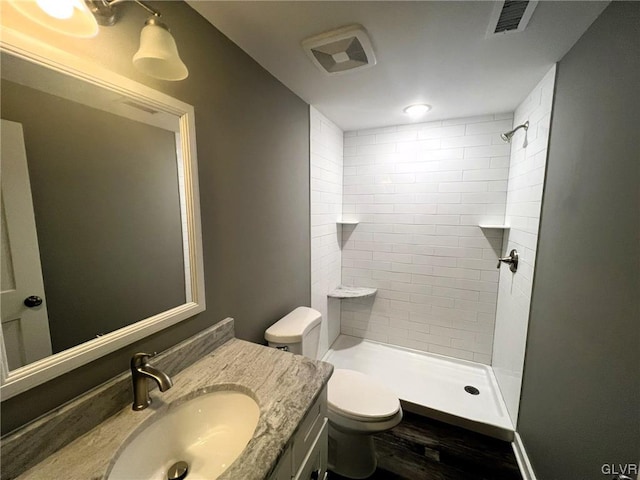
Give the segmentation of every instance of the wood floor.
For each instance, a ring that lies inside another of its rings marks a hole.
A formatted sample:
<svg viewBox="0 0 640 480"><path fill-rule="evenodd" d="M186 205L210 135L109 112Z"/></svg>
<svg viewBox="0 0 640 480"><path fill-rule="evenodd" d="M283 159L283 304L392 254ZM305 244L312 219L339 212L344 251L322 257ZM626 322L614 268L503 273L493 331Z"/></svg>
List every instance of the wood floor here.
<svg viewBox="0 0 640 480"><path fill-rule="evenodd" d="M410 413L405 411L403 421L393 430L376 435L374 439L378 456L378 469L368 480L522 480L510 443ZM344 480L341 476L331 473L328 480Z"/></svg>

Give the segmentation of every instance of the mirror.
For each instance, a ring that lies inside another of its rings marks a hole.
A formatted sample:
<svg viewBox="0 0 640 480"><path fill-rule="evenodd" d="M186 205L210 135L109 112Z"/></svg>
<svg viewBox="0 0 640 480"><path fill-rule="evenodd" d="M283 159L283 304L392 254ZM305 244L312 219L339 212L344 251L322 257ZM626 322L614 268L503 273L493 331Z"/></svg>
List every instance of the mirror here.
<svg viewBox="0 0 640 480"><path fill-rule="evenodd" d="M2 268L0 277L2 332L2 394L5 399L204 310L204 289L196 167L193 108L173 98L11 32L4 31L0 44L1 80L1 222Z"/></svg>

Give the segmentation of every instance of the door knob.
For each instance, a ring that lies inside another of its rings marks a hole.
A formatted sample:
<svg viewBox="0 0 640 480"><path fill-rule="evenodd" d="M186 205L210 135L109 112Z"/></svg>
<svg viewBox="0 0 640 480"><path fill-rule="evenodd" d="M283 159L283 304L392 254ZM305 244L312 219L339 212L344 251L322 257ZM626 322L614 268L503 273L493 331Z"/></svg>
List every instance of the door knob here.
<svg viewBox="0 0 640 480"><path fill-rule="evenodd" d="M510 265L510 271L516 273L517 269L519 257L518 253L516 249L512 249L509 256L500 258L498 260L497 268L501 268L500 267L501 262L506 263Z"/></svg>
<svg viewBox="0 0 640 480"><path fill-rule="evenodd" d="M35 296L30 296L25 299L23 303L26 307L33 308L41 305L43 302L42 298L34 295Z"/></svg>

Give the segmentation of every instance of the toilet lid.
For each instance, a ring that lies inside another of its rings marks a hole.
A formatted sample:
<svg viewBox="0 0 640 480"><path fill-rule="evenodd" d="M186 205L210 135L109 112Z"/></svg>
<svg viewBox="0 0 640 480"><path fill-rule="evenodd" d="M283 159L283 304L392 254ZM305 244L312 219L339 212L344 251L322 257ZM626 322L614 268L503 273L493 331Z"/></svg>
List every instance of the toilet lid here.
<svg viewBox="0 0 640 480"><path fill-rule="evenodd" d="M377 421L392 417L400 410L400 401L392 391L382 384L368 376L356 371L343 369L335 369L328 383L328 406L330 410L350 418L361 420Z"/></svg>

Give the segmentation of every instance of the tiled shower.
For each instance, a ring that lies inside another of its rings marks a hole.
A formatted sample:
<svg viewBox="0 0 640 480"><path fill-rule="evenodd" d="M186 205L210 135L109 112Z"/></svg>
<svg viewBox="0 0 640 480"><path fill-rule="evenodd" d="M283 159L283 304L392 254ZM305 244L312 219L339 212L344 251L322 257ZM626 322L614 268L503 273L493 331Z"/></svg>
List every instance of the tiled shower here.
<svg viewBox="0 0 640 480"><path fill-rule="evenodd" d="M553 67L514 112L492 113L473 117L394 126L345 133L311 106L311 156L312 306L324 314L322 354L340 333L396 346L491 365L514 425L517 415L540 208L543 187L555 71ZM326 297L339 284L379 289L374 297L338 300ZM498 258L506 255L514 247L520 254L520 268L514 275L506 266L496 269ZM499 135L528 120L530 124L528 131L520 130L507 145ZM358 224L341 224L344 219Z"/></svg>
<svg viewBox="0 0 640 480"><path fill-rule="evenodd" d="M373 301L342 301L342 333L425 351L489 364L496 306L498 273L496 263L501 245L501 231L478 228L479 223L495 224L503 223L506 201L509 155L509 146L500 140L499 133L511 129L513 114L492 115L352 132L345 137L343 215L356 217L360 223L354 227L343 227L343 283L378 287L378 293Z"/></svg>

